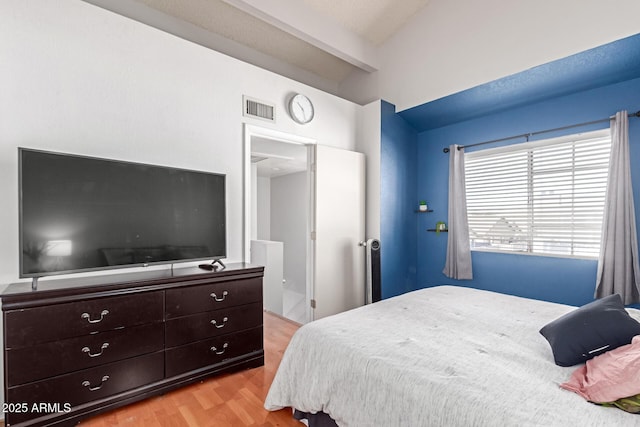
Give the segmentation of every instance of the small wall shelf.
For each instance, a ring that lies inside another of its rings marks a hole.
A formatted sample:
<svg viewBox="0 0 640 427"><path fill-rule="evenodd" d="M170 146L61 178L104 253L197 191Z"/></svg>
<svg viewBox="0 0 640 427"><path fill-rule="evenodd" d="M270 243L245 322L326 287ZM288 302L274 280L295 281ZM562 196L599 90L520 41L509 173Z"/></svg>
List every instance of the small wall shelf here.
<svg viewBox="0 0 640 427"><path fill-rule="evenodd" d="M427 229L428 232L437 232L438 230L434 229ZM440 232L446 232L450 231L447 229L443 229L445 230L439 230Z"/></svg>
<svg viewBox="0 0 640 427"><path fill-rule="evenodd" d="M427 210L422 211L420 210L415 210L416 213L429 213L434 211L430 209Z"/></svg>

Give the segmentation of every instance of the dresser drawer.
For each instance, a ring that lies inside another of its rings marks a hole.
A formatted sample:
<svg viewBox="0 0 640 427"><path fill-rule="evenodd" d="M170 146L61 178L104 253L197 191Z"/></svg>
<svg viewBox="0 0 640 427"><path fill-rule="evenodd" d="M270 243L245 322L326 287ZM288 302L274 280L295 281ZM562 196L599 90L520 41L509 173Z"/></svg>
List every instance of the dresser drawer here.
<svg viewBox="0 0 640 427"><path fill-rule="evenodd" d="M47 343L31 347L25 347L8 350L6 354L7 363L12 367L7 373L7 383L9 387L58 375L158 351L164 349L164 325L160 322L151 324L104 332Z"/></svg>
<svg viewBox="0 0 640 427"><path fill-rule="evenodd" d="M8 388L7 397L7 403L21 404L26 403L30 409L34 403L47 403L54 404L59 403L61 408L65 404L69 404L72 409L81 404L100 399L158 381L163 380L164 370L164 355L162 351L80 371L20 386ZM11 413L8 418L8 422L12 424L45 415L41 413Z"/></svg>
<svg viewBox="0 0 640 427"><path fill-rule="evenodd" d="M166 366L165 368L167 377L169 377L201 368L220 363L226 360L263 349L263 343L262 328L258 327L240 332L221 336L166 350Z"/></svg>
<svg viewBox="0 0 640 427"><path fill-rule="evenodd" d="M174 289L170 289L166 291L166 301L167 319L177 317L255 302L262 301L262 278L252 278L246 279L222 282Z"/></svg>
<svg viewBox="0 0 640 427"><path fill-rule="evenodd" d="M217 310L168 320L165 325L166 329L166 337L165 341L167 347L173 347L207 338L256 327L262 325L263 321L263 308L260 302L250 304Z"/></svg>
<svg viewBox="0 0 640 427"><path fill-rule="evenodd" d="M115 329L121 327L151 323L163 320L164 299L162 290L129 295L79 301L75 302L16 310L5 312L5 343L7 348L26 346Z"/></svg>

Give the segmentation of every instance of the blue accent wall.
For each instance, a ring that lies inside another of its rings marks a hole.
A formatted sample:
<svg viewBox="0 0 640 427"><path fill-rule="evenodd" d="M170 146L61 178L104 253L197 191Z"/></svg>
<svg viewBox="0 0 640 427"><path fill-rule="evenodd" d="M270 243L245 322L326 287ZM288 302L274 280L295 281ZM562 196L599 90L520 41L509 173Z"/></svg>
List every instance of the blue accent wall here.
<svg viewBox="0 0 640 427"><path fill-rule="evenodd" d="M458 281L447 278L442 272L445 264L447 233L426 232L427 228L434 228L437 221L447 221L448 197L448 156L441 150L452 144L466 145L606 118L621 110L631 113L640 110L640 33L632 36L595 48L396 113L393 105L382 101L381 130L381 225L383 297L389 297L412 290L443 284L454 284L572 305L581 305L593 300L598 260L592 260L481 252L472 252L474 280ZM640 118L631 118L629 124L631 163L637 222L640 218ZM605 123L536 136L533 140L609 127ZM414 213L418 200L426 200L434 212L423 214ZM512 141L467 149L472 150L522 142Z"/></svg>
<svg viewBox="0 0 640 427"><path fill-rule="evenodd" d="M405 110L398 113L419 132L450 125L506 110L617 83L640 77L640 33L554 61L484 84ZM470 64L469 72L473 72L473 64Z"/></svg>
<svg viewBox="0 0 640 427"><path fill-rule="evenodd" d="M417 194L425 195L434 211L429 218L420 218L417 254L417 289L446 283L496 291L532 298L574 305L581 305L593 300L597 260L573 259L525 255L472 252L474 280L468 281L458 281L447 278L441 273L444 266L447 236L443 233L438 235L424 231L438 220L446 220L448 199L448 156L441 150L451 144L469 144L606 118L620 110L635 112L640 109L640 78L527 105L419 133L417 141ZM640 215L640 118L629 118L629 127L632 174L637 221ZM532 140L609 127L607 122L601 124L549 134L535 136ZM514 141L477 148L485 148L514 143Z"/></svg>
<svg viewBox="0 0 640 427"><path fill-rule="evenodd" d="M418 214L414 213L418 206L416 177L417 133L403 118L396 114L394 105L382 101L381 106L381 157L380 196L381 202L380 223L382 294L383 299L415 290L416 276L417 243L419 237L416 231Z"/></svg>

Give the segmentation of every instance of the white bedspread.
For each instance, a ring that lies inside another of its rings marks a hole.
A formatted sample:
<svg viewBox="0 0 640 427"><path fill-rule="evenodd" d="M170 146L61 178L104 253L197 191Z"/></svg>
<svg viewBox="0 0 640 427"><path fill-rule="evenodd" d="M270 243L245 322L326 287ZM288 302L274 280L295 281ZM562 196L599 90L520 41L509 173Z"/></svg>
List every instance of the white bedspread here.
<svg viewBox="0 0 640 427"><path fill-rule="evenodd" d="M546 323L573 309L573 307L455 286L441 286L413 292L310 323L299 329L290 342L266 399L265 408L272 410L290 406L306 412L326 411L341 427L385 426L627 426L640 425L640 416L588 403L581 397L557 386L567 380L574 369L555 366L549 345L538 331ZM640 310L629 310L635 318L640 319Z"/></svg>

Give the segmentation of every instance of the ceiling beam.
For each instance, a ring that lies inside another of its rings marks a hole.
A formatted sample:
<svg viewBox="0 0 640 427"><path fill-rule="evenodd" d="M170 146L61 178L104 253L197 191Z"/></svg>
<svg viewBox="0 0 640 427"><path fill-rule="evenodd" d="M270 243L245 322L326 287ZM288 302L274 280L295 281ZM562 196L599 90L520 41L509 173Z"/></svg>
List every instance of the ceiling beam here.
<svg viewBox="0 0 640 427"><path fill-rule="evenodd" d="M152 8L143 3L133 0L82 0L85 2L144 24L224 54L242 61L273 72L332 94L338 95L339 91L335 82L312 73L234 41L185 21Z"/></svg>
<svg viewBox="0 0 640 427"><path fill-rule="evenodd" d="M329 18L321 15L301 1L281 0L222 0L225 2L265 22L337 57L367 72L378 71L379 63L376 47L365 39L337 24Z"/></svg>

